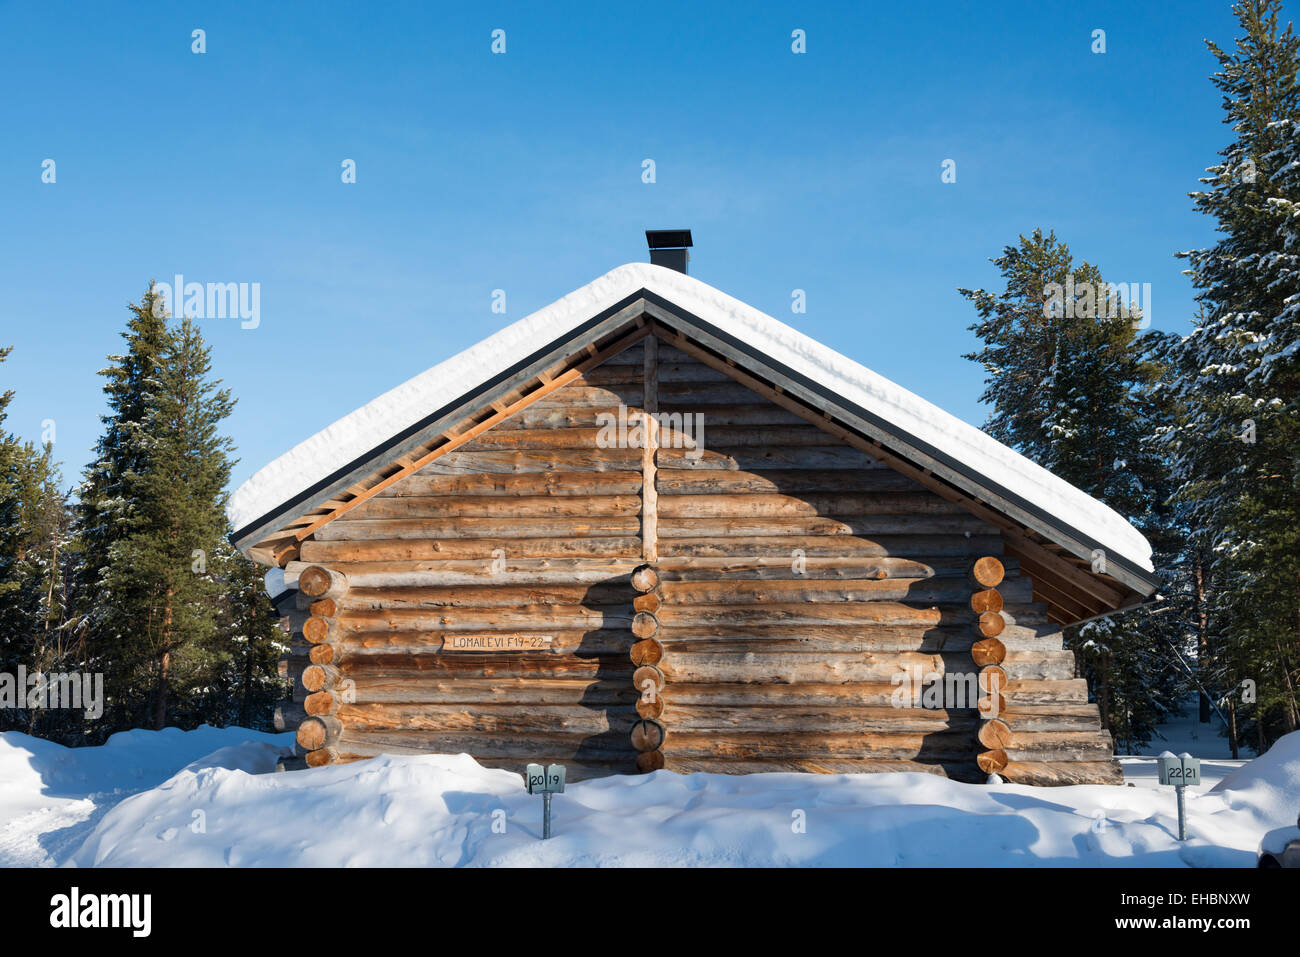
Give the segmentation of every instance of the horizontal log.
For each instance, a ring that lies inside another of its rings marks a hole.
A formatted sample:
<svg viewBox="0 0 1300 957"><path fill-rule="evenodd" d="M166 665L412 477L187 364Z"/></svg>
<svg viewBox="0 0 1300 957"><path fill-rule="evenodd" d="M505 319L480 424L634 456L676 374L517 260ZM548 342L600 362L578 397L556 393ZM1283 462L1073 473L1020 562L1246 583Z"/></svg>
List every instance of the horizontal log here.
<svg viewBox="0 0 1300 957"><path fill-rule="evenodd" d="M973 748L969 730L932 732L846 733L811 734L687 732L674 729L667 747L669 755L679 759L704 758L715 760L751 760L765 758L812 760L827 758L910 760L924 758L969 760Z"/></svg>
<svg viewBox="0 0 1300 957"><path fill-rule="evenodd" d="M638 384L630 384L625 383L599 386L577 386L569 385L531 404L532 409L552 409L594 407L602 408L624 406L638 408L643 401L643 388Z"/></svg>
<svg viewBox="0 0 1300 957"><path fill-rule="evenodd" d="M1010 690L1018 683L1032 681L1054 681L1067 680L1075 677L1075 661L1072 651L1020 651L1009 651L1001 666L1005 670L1008 680L1006 694L1015 696L1019 700L1019 695Z"/></svg>
<svg viewBox="0 0 1300 957"><path fill-rule="evenodd" d="M659 621L654 614L647 612L636 612L632 618L630 631L637 639L645 639L652 638L659 631Z"/></svg>
<svg viewBox="0 0 1300 957"><path fill-rule="evenodd" d="M665 765L664 753L660 750L654 750L638 753L635 764L637 771L641 773L650 773L654 771L663 769Z"/></svg>
<svg viewBox="0 0 1300 957"><path fill-rule="evenodd" d="M873 468L876 461L866 454L848 446L834 444L834 440L828 436L823 446L726 448L712 444L713 437L706 429L705 438L706 446L701 450L662 448L656 454L656 468L666 470L720 470L753 472L774 469L797 469L820 470L834 469L861 470Z"/></svg>
<svg viewBox="0 0 1300 957"><path fill-rule="evenodd" d="M308 643L317 644L328 641L338 641L343 633L341 619L337 618L329 619L325 618L311 617L304 624L302 634Z"/></svg>
<svg viewBox="0 0 1300 957"><path fill-rule="evenodd" d="M620 606L545 605L541 604L483 608L390 608L378 610L356 610L335 621L341 638L360 632L405 631L440 632L452 631L501 632L505 631L548 632L559 630L584 630L618 628L630 628L633 618L630 602Z"/></svg>
<svg viewBox="0 0 1300 957"><path fill-rule="evenodd" d="M662 643L654 638L648 637L634 643L629 653L630 660L637 666L646 665L657 665L664 657L664 647Z"/></svg>
<svg viewBox="0 0 1300 957"><path fill-rule="evenodd" d="M340 517L315 532L317 541L362 541L416 539L500 539L511 540L541 538L616 537L633 536L639 533L639 519L633 515L601 517L587 519L572 517L550 518L515 518L508 516L484 518L410 519L384 519L354 520ZM507 555L514 550L507 548Z"/></svg>
<svg viewBox="0 0 1300 957"><path fill-rule="evenodd" d="M665 581L659 590L664 600L671 603L689 605L723 601L733 604L752 602L808 602L812 603L875 602L880 601L960 605L968 603L969 589L958 579L933 579L921 577L854 581L788 580ZM1032 601L1032 589L1025 582L1023 600Z"/></svg>
<svg viewBox="0 0 1300 957"><path fill-rule="evenodd" d="M920 491L921 487L911 479L891 469L877 467L857 470L846 469L822 471L803 469L772 469L761 471L718 469L667 470L657 473L656 486L661 495L670 496L735 494L773 494L796 495L806 493Z"/></svg>
<svg viewBox="0 0 1300 957"><path fill-rule="evenodd" d="M783 535L679 538L659 541L660 562L667 564L674 559L709 557L782 558L789 563L797 549L805 557L857 557L861 558L892 557L919 561L962 556L985 550L998 541L994 536L974 535L969 540L962 535L937 534L923 535L887 535L855 536L835 534L799 536Z"/></svg>
<svg viewBox="0 0 1300 957"><path fill-rule="evenodd" d="M353 703L341 705L338 715L350 733L371 730L418 730L449 733L454 732L500 734L561 733L591 735L611 732L628 735L638 718L635 708L626 703L612 707L593 707L577 704L551 705L500 705L489 708L469 708L454 705Z"/></svg>
<svg viewBox="0 0 1300 957"><path fill-rule="evenodd" d="M660 722L649 718L638 718L632 726L629 733L629 739L632 745L638 752L655 751L662 747L667 737L666 729Z"/></svg>
<svg viewBox="0 0 1300 957"><path fill-rule="evenodd" d="M340 660L372 658L376 656L387 658L436 655L443 653L458 657L485 653L480 651L468 652L450 639L466 637L466 630L439 630L412 629L406 630L364 631L348 634L339 644ZM486 630L468 629L474 637L486 639L518 638L522 635L535 635L549 640L543 648L527 642L523 646L530 655L549 657L576 657L627 656L635 640L624 625L607 628L552 630L525 629ZM499 647L504 655L519 653L518 645L484 641L485 645ZM365 663L358 660L357 667L366 667Z"/></svg>
<svg viewBox="0 0 1300 957"><path fill-rule="evenodd" d="M639 495L605 495L589 494L564 496L522 496L507 498L496 496L413 496L373 498L349 512L348 521L463 518L593 518L637 515L641 500Z"/></svg>
<svg viewBox="0 0 1300 957"><path fill-rule="evenodd" d="M274 708L273 723L276 732L285 732L296 731L297 727L307 716L304 706L298 702L289 700L277 702Z"/></svg>
<svg viewBox="0 0 1300 957"><path fill-rule="evenodd" d="M1001 773L1008 765L1009 759L1005 751L997 749L982 751L976 758L978 767L987 774Z"/></svg>
<svg viewBox="0 0 1300 957"><path fill-rule="evenodd" d="M1124 783L1122 769L1116 760L1096 761L1028 762L1017 761L1008 763L998 772L1008 783L1039 786L1065 786L1099 784L1120 785Z"/></svg>
<svg viewBox="0 0 1300 957"><path fill-rule="evenodd" d="M934 710L885 706L859 706L850 704L837 707L813 707L793 705L734 706L700 705L683 706L674 704L670 723L673 733L689 731L708 732L795 733L823 734L832 733L870 733L962 731L973 735L978 729L979 722L973 710Z"/></svg>
<svg viewBox="0 0 1300 957"><path fill-rule="evenodd" d="M1085 704L1058 703L1050 705L1029 705L1021 704L1002 713L999 717L1015 732L1060 731L1091 732L1100 730L1100 719L1096 704Z"/></svg>
<svg viewBox="0 0 1300 957"><path fill-rule="evenodd" d="M972 657L976 665L981 667L999 664L1004 660L1007 653L1007 649L1003 641L998 638L983 638L974 642L971 647ZM1012 640L1011 636L1007 636Z"/></svg>
<svg viewBox="0 0 1300 957"><path fill-rule="evenodd" d="M342 661L344 654L341 645L328 641L310 646L309 660L312 665L335 665Z"/></svg>
<svg viewBox="0 0 1300 957"><path fill-rule="evenodd" d="M976 620L976 632L983 638L997 638L1005 629L1006 621L1001 612L984 612L979 614Z"/></svg>
<svg viewBox="0 0 1300 957"><path fill-rule="evenodd" d="M342 724L337 718L331 715L309 716L302 721L296 732L296 740L299 747L306 751L310 751L333 746L342 731Z"/></svg>
<svg viewBox="0 0 1300 957"><path fill-rule="evenodd" d="M368 729L355 731L348 729L347 736L336 745L340 753L362 753L362 748L374 754L384 753L401 754L411 753L470 754L478 761L512 759L525 763L537 762L541 759L569 761L582 759L611 761L621 759L629 765L635 752L624 732L613 732L591 735L580 733L534 733L522 735L512 732L437 731L396 729Z"/></svg>
<svg viewBox="0 0 1300 957"><path fill-rule="evenodd" d="M804 602L753 604L728 604L718 603L694 605L665 604L658 614L661 625L670 628L681 625L695 627L714 625L721 627L736 627L754 625L812 625L850 623L929 627L970 622L970 614L962 609L918 608L897 602L872 601L816 604Z"/></svg>
<svg viewBox="0 0 1300 957"><path fill-rule="evenodd" d="M304 554L312 560L329 560L348 568L349 575L382 573L384 564L396 566L400 563L450 561L475 561L489 576L492 568L509 567L517 562L542 561L616 562L622 559L639 558L641 547L638 528L637 536L503 539L396 539L320 541L304 541Z"/></svg>
<svg viewBox="0 0 1300 957"><path fill-rule="evenodd" d="M979 742L986 750L1006 750L1012 746L1013 736L1011 729L1005 722L996 718L983 721L979 724L977 736Z"/></svg>
<svg viewBox="0 0 1300 957"><path fill-rule="evenodd" d="M989 534L990 526L978 518L961 514L939 515L896 515L874 514L859 516L723 517L707 518L681 518L666 516L660 517L660 534L663 539L728 537L734 538L851 536L868 537L895 535L942 535L959 536ZM529 524L547 520L528 520Z"/></svg>
<svg viewBox="0 0 1300 957"><path fill-rule="evenodd" d="M302 684L309 691L315 692L330 688L336 687L342 679L339 669L331 664L312 664L303 671L302 678Z"/></svg>
<svg viewBox="0 0 1300 957"><path fill-rule="evenodd" d="M1084 703L1088 701L1087 681L1081 677L1057 680L1009 680L1005 693L1008 698L1016 702L1016 707L1029 704Z"/></svg>
<svg viewBox="0 0 1300 957"><path fill-rule="evenodd" d="M317 565L312 565L302 569L298 575L297 586L301 592L315 599L338 598L348 591L348 581L346 576L336 571Z"/></svg>
<svg viewBox="0 0 1300 957"><path fill-rule="evenodd" d="M979 672L978 685L981 691L990 694L1001 693L1005 688L1008 682L1006 671L998 665L988 665L981 668Z"/></svg>
<svg viewBox="0 0 1300 957"><path fill-rule="evenodd" d="M691 419L680 418L686 415L701 415L705 430L706 437L711 436L714 430L723 430L738 426L783 427L806 427L806 419L771 404L758 404L712 405L705 409L701 409L688 403L672 402L659 404L658 413L664 417L663 421L679 424L691 423ZM824 433L820 440L820 445L825 443Z"/></svg>
<svg viewBox="0 0 1300 957"><path fill-rule="evenodd" d="M399 481L377 497L498 496L509 499L531 496L556 496L571 497L639 495L643 478L639 471L575 472L479 473L437 474L420 471Z"/></svg>
<svg viewBox="0 0 1300 957"><path fill-rule="evenodd" d="M1028 731L1016 731L1013 746L1006 749L1009 759L1020 761L1038 761L1103 760L1110 758L1114 752L1113 740L1108 732L1099 729L1094 731L1034 732Z"/></svg>
<svg viewBox="0 0 1300 957"><path fill-rule="evenodd" d="M1002 582L1004 575L1004 568L997 556L983 556L971 564L970 577L973 584L985 589L995 588Z"/></svg>
<svg viewBox="0 0 1300 957"><path fill-rule="evenodd" d="M614 583L533 585L526 586L486 584L393 588L353 588L347 597L339 601L340 608L349 612L395 609L484 608L502 607L582 605L589 608L613 606L631 612L633 592L625 579Z"/></svg>
<svg viewBox="0 0 1300 957"><path fill-rule="evenodd" d="M331 747L328 747L308 752L304 758L304 763L310 768L327 766L332 764L339 763L339 756L337 751Z"/></svg>
<svg viewBox="0 0 1300 957"><path fill-rule="evenodd" d="M727 630L710 627L676 627L660 635L666 653L684 654L725 653L762 655L772 653L860 653L915 652L927 654L968 651L973 640L967 630L947 628L943 629L852 624L842 625L787 627L756 626L746 629Z"/></svg>
<svg viewBox="0 0 1300 957"><path fill-rule="evenodd" d="M632 686L641 693L641 697L646 700L653 700L665 687L665 674L660 668L654 665L639 665L632 674Z"/></svg>
<svg viewBox="0 0 1300 957"><path fill-rule="evenodd" d="M611 448L607 449L589 448L585 449L555 449L528 451L458 451L445 454L423 468L421 474L484 474L562 472L627 472L639 470L642 450Z"/></svg>
<svg viewBox="0 0 1300 957"><path fill-rule="evenodd" d="M721 494L661 495L659 502L660 515L665 518L695 519L729 517L742 518L850 517L865 516L967 516L964 510L925 490L915 491L808 493L790 495L769 493L757 494Z"/></svg>
<svg viewBox="0 0 1300 957"><path fill-rule="evenodd" d="M500 705L580 705L589 707L633 706L640 694L631 684L629 672L609 678L556 678L541 674L513 677L474 678L457 675L438 675L402 670L371 669L364 672L364 679L354 682L355 704L391 704L474 705L485 711Z"/></svg>
<svg viewBox="0 0 1300 957"><path fill-rule="evenodd" d="M307 714L312 716L337 715L341 706L341 697L332 691L325 690L315 692L307 696L304 702L304 708Z"/></svg>
<svg viewBox="0 0 1300 957"><path fill-rule="evenodd" d="M626 654L604 657L584 657L535 653L416 654L381 649L369 650L364 653L350 649L341 667L345 675L354 679L359 690L370 671L407 671L414 679L417 675L442 678L560 678L597 680L620 676L630 682L633 668Z"/></svg>
<svg viewBox="0 0 1300 957"><path fill-rule="evenodd" d="M630 581L636 591L644 593L652 591L659 585L660 579L658 572L654 567L647 565L641 565L633 571Z"/></svg>
<svg viewBox="0 0 1300 957"><path fill-rule="evenodd" d="M788 707L820 707L838 709L846 707L873 706L893 709L899 686L888 681L864 682L798 682L785 684L769 683L750 684L727 681L726 682L674 683L664 694L670 697L673 715L680 708L698 707L705 708L727 707L756 708L773 706Z"/></svg>
<svg viewBox="0 0 1300 957"><path fill-rule="evenodd" d="M930 655L901 652L874 654L794 653L686 654L667 644L668 653L660 666L667 680L676 688L679 684L730 682L786 684L809 682L889 682L904 669L923 678L933 675L970 675L962 679L964 690L968 686L972 700L964 706L974 707L976 674L970 665L969 656L959 653Z"/></svg>
<svg viewBox="0 0 1300 957"><path fill-rule="evenodd" d="M484 559L387 561L358 561L345 564L350 581L357 588L405 588L440 587L491 584L495 586L560 585L582 585L628 582L632 571L641 563L639 538L625 539L628 557L571 557L529 558L510 555L501 563L490 556L489 543L476 543L483 547ZM576 551L589 544L593 539L574 543Z"/></svg>

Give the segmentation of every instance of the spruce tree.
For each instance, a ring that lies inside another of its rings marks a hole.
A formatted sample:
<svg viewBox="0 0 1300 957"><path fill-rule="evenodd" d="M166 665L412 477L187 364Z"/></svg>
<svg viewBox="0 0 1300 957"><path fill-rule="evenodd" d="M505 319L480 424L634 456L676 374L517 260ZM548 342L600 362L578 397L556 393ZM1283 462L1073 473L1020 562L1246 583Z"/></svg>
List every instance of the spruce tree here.
<svg viewBox="0 0 1300 957"><path fill-rule="evenodd" d="M1176 398L1184 411L1167 440L1178 484L1175 498L1213 587L1205 594L1208 672L1215 672L1233 723L1240 712L1257 747L1300 724L1296 685L1300 666L1300 413L1297 338L1295 208L1300 199L1300 180L1296 173L1296 125L1300 118L1300 42L1290 25L1279 27L1277 0L1253 0L1233 6L1243 33L1230 51L1208 43L1220 69L1213 75L1233 137L1202 181L1206 188L1191 194L1197 208L1214 219L1221 237L1213 246L1184 253L1201 307L1192 333L1170 354L1181 375Z"/></svg>
<svg viewBox="0 0 1300 957"><path fill-rule="evenodd" d="M1138 331L1143 323L1140 310L1108 284L1094 265L1075 262L1067 244L1038 229L993 259L1004 281L1001 292L960 289L975 306L980 321L970 327L983 341L980 350L965 357L981 363L988 375L981 400L993 407L984 430L1070 483L1106 503L1141 529L1152 543L1157 568L1178 545L1161 516L1165 472L1160 456L1147 440L1159 418L1151 391L1163 372ZM1154 621L1152 608L1142 608L1066 630L1066 644L1072 648L1105 724L1123 750L1143 746L1177 700L1184 680L1171 665L1163 637L1164 622Z"/></svg>
<svg viewBox="0 0 1300 957"><path fill-rule="evenodd" d="M92 668L105 674L106 713L99 725L101 735L136 726L146 718L141 703L147 699L148 687L140 680L146 656L138 630L143 599L139 582L131 573L124 556L125 543L143 525L137 484L151 469L148 415L159 385L158 376L169 336L161 296L151 282L140 303L128 305L130 316L122 336L128 346L122 354L109 356L110 365L101 371L108 412L100 417L105 429L96 446L96 459L87 467L79 491L76 536L82 559L79 568L77 626L85 635Z"/></svg>
<svg viewBox="0 0 1300 957"><path fill-rule="evenodd" d="M125 336L129 349L104 371L110 413L104 417L106 430L82 488L80 527L89 599L85 613L94 656L106 674L113 729L141 725L164 728L171 708L198 695L220 668L223 652L219 644L219 602L222 586L211 558L223 547L225 488L229 478L231 444L218 429L234 404L229 392L210 378L210 352L193 320L184 317L171 329L152 283L139 304L133 305Z"/></svg>

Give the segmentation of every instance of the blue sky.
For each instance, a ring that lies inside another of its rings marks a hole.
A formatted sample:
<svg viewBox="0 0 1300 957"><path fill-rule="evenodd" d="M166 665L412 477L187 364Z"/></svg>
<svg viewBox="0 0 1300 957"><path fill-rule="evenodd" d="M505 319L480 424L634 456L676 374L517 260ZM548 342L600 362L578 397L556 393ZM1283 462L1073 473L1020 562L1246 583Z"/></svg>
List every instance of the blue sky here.
<svg viewBox="0 0 1300 957"><path fill-rule="evenodd" d="M988 258L1037 225L1052 229L1112 281L1151 282L1153 326L1184 331L1194 310L1191 288L1172 253L1212 241L1212 228L1185 196L1227 140L1204 37L1226 44L1237 34L1227 1L1132 6L1128 3L870 4L652 3L624 4L0 3L0 344L17 347L0 371L0 389L16 389L7 428L34 440L52 419L67 480L77 479L100 429L102 366L149 278L261 284L261 325L242 330L237 319L204 320L215 368L240 400L227 428L239 449L235 484L297 442L401 381L624 262L645 260L645 227L693 228L693 275L793 325L975 424L983 423L982 370L967 360L974 312L955 288L998 283ZM790 313L794 288L807 290L807 314ZM506 54L490 52L492 30L506 30ZM807 53L791 53L793 29L806 30ZM507 315L490 311L496 288L507 291ZM342 160L356 161L357 183L341 183ZM207 53L191 53L192 30L205 30ZM1091 53L1093 29L1106 30L1106 53ZM943 160L956 161L957 182L940 182ZM56 160L56 183L41 182L43 160ZM656 161L656 183L642 183L643 159Z"/></svg>

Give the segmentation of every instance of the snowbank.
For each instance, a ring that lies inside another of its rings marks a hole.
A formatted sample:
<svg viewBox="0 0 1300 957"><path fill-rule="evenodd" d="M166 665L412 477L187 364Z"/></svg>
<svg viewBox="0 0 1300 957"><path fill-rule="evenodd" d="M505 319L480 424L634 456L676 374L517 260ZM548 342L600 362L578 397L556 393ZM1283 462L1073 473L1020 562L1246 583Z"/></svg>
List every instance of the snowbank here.
<svg viewBox="0 0 1300 957"><path fill-rule="evenodd" d="M658 294L927 443L944 451L1068 524L1093 535L1105 549L1151 571L1151 549L1143 536L1116 512L963 421L783 323L683 273L650 264L631 263L614 270L384 394L316 434L257 472L231 496L227 510L232 526L238 531L350 462L370 452L381 438L394 435L602 311L642 288Z"/></svg>
<svg viewBox="0 0 1300 957"><path fill-rule="evenodd" d="M796 774L728 775L659 773L580 782L555 798L553 839L539 841L541 800L524 794L519 774L482 768L469 756L386 757L319 770L259 775L205 764L188 767L160 786L125 800L106 815L71 861L77 865L314 866L718 866L1038 866L1254 866L1258 842L1267 830L1294 822L1300 743L1299 733L1269 762L1241 770L1239 787L1226 781L1211 794L1189 794L1189 841L1178 844L1173 790L1093 786L1052 789L967 785L920 773L828 776Z"/></svg>
<svg viewBox="0 0 1300 957"><path fill-rule="evenodd" d="M273 735L246 729L203 726L190 732L169 728L162 731L134 730L114 735L101 747L71 748L17 732L0 733L0 866L40 866L59 862L72 852L105 812L127 796L162 783L192 762L208 759L249 771L273 771L277 753L292 747L292 735Z"/></svg>
<svg viewBox="0 0 1300 957"><path fill-rule="evenodd" d="M922 773L855 775L770 774L738 776L660 772L574 783L554 800L554 837L540 842L541 799L524 794L520 774L483 768L467 755L394 757L308 771L271 773L292 736L203 727L195 731L127 732L100 748L70 749L14 733L0 734L0 864L108 866L928 866L1254 866L1261 838L1293 826L1300 807L1300 731L1280 740L1268 754L1232 772L1210 791L1188 791L1189 841L1176 842L1176 800L1170 788L1084 786L1064 788L965 785Z"/></svg>

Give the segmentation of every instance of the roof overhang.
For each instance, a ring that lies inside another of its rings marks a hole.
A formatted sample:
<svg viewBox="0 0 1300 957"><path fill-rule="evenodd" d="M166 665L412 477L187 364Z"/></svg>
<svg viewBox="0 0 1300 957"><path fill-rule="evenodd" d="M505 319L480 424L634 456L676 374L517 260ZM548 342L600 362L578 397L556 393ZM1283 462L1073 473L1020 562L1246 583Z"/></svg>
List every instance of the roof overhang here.
<svg viewBox="0 0 1300 957"><path fill-rule="evenodd" d="M640 288L399 431L234 532L230 539L240 550L264 564L282 566L297 556L297 544L326 522L445 451L548 393L556 385L651 333L681 347L825 429L909 475L947 499L964 505L1002 529L1006 548L1035 582L1035 597L1047 603L1054 619L1066 623L1089 619L1137 604L1154 593L1159 582L1154 573L1107 549L1090 534L1020 496L943 448L936 447L760 350L756 346L647 288Z"/></svg>

